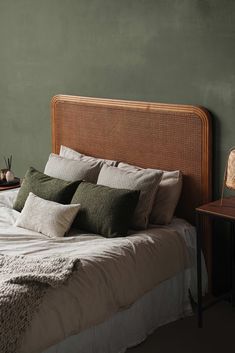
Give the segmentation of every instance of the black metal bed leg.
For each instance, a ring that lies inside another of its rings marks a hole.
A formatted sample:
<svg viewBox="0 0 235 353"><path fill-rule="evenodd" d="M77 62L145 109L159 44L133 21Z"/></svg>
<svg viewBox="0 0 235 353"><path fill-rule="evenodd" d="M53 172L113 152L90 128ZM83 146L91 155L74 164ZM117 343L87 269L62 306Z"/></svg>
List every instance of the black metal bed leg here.
<svg viewBox="0 0 235 353"><path fill-rule="evenodd" d="M235 306L235 238L234 240L235 234L235 222L232 221L231 224L231 261L231 286L232 284L231 293L231 303L234 308Z"/></svg>
<svg viewBox="0 0 235 353"><path fill-rule="evenodd" d="M200 216L197 212L196 216L196 220L197 238L197 309L198 327L201 328L202 328L203 321L202 320L202 278L201 259L201 250L202 252L201 243L201 221Z"/></svg>

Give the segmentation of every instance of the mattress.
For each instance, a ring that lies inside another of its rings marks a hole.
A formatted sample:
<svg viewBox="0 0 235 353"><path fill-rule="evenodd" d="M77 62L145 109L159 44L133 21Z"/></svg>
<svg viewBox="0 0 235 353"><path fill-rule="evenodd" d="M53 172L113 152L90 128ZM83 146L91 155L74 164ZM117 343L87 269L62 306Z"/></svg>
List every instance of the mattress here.
<svg viewBox="0 0 235 353"><path fill-rule="evenodd" d="M70 232L68 237L56 239L49 239L38 233L15 227L13 225L19 214L11 208L18 191L14 191L0 194L0 252L6 254L23 254L29 256L41 256L53 254L67 254L67 256L79 256L81 263L81 268L77 277L61 288L49 291L26 333L23 340L21 352L39 353L43 351L50 352L82 352L82 345L85 353L89 351L86 343L82 344L82 337L92 335L98 331L109 333L104 328L110 319L114 326L116 322L129 322L128 317L134 318L137 314L136 307L143 308L143 314L148 312L149 300L155 301L156 297L161 296L159 290L168 288L169 293L164 295L166 302L172 292L172 285L179 286L175 290L177 302L180 297L184 298L189 287L195 292L195 229L183 220L174 219L171 225L160 227L151 227L143 232L131 232L126 238L105 239L97 235L85 234L75 231ZM173 312L167 312L169 305L164 308L165 318L151 324L152 328L170 320L178 317L188 310L188 299L184 299L179 311L174 312L177 305L172 305ZM137 343L141 340L140 335L134 336L131 343L123 339L121 345L115 345L109 349L105 348L104 352L115 352L122 351L129 345ZM108 341L97 333L94 337L100 337L99 342L101 346ZM77 338L79 342L79 348L68 348ZM97 353L98 347L94 346L90 337L87 342L91 343ZM144 335L151 331L150 327L145 327ZM54 345L49 351L45 349ZM204 286L206 288L206 275ZM160 306L155 303L155 307Z"/></svg>

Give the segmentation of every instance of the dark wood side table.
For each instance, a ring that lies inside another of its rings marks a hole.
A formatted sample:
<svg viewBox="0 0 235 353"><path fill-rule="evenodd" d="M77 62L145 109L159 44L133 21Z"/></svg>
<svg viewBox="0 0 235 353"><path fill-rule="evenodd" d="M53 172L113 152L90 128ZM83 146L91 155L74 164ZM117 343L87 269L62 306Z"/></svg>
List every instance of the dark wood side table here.
<svg viewBox="0 0 235 353"><path fill-rule="evenodd" d="M4 183L0 182L0 191L5 191L13 189L18 188L21 186L21 182L20 178L17 178L17 177L13 180L15 181L11 183L10 182L8 186L6 182Z"/></svg>
<svg viewBox="0 0 235 353"><path fill-rule="evenodd" d="M6 187L2 186L2 188L0 185L0 191L5 191L15 189L20 187L20 184L19 184L15 186Z"/></svg>
<svg viewBox="0 0 235 353"><path fill-rule="evenodd" d="M202 240L203 234L202 221L202 217L207 216L213 218L219 218L225 220L229 222L231 226L231 273L232 277L231 280L232 284L232 288L230 292L225 294L226 296L230 295L232 305L235 306L235 248L235 197L223 198L222 203L220 199L201 206L196 209L196 216L197 238L197 277L198 299L197 307L198 319L198 327L202 327L202 314L205 309L202 304L202 283L201 262ZM217 302L221 299L219 298L214 302ZM207 305L211 306L212 304ZM226 297L224 295L222 297Z"/></svg>

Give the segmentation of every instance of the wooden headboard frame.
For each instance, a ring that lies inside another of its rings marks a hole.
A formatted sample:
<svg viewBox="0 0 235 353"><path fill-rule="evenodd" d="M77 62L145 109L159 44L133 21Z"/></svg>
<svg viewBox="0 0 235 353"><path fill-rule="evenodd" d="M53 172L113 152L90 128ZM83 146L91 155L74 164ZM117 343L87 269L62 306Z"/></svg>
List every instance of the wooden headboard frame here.
<svg viewBox="0 0 235 353"><path fill-rule="evenodd" d="M211 200L211 121L209 113L203 108L195 106L152 103L148 102L118 100L59 95L52 98L52 133L53 153L59 153L61 143L85 154L125 162L143 167L156 168L166 170L173 170L180 169L183 173L183 188L181 198L177 210L177 215L194 223L195 214L194 209L198 206ZM209 272L211 267L211 238L209 228L204 241L204 251Z"/></svg>

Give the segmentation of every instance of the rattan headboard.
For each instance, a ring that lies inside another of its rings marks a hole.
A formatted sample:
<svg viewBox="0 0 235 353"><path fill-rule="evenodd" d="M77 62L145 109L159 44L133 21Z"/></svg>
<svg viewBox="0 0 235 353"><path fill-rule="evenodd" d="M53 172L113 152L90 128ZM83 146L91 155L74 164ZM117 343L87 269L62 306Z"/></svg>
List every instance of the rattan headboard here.
<svg viewBox="0 0 235 353"><path fill-rule="evenodd" d="M183 173L183 191L176 214L194 223L194 211L195 207L211 200L211 128L210 115L205 109L194 106L164 104L130 101L92 98L58 95L52 99L52 130L53 152L58 153L61 144L68 146L85 154L122 161L144 167L172 170L180 169ZM209 248L210 242L208 233L208 239L205 239L204 247Z"/></svg>

